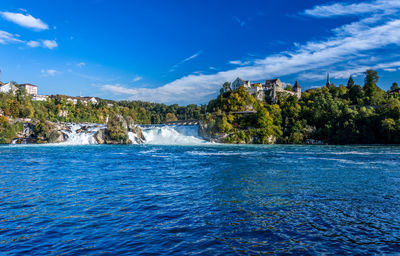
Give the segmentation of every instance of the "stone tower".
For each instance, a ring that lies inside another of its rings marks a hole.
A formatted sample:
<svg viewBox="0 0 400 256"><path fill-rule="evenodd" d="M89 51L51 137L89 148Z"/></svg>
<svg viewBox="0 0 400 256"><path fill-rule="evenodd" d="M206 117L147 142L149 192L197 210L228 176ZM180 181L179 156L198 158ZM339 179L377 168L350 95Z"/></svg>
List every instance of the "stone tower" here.
<svg viewBox="0 0 400 256"><path fill-rule="evenodd" d="M293 93L294 91L298 99L302 98L301 97L301 88L297 81L296 81L293 87Z"/></svg>

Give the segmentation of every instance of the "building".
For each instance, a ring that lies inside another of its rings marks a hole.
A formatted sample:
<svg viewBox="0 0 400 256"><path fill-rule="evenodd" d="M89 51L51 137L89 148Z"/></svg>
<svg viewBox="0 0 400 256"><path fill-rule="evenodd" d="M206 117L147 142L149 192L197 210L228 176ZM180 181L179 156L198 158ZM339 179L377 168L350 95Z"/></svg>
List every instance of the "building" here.
<svg viewBox="0 0 400 256"><path fill-rule="evenodd" d="M49 97L50 96L44 95L34 95L32 98L33 101L47 101Z"/></svg>
<svg viewBox="0 0 400 256"><path fill-rule="evenodd" d="M296 94L297 98L299 98L300 100L301 96L301 88L297 81L296 81L292 89L292 91Z"/></svg>
<svg viewBox="0 0 400 256"><path fill-rule="evenodd" d="M271 80L265 80L265 84L259 83L250 83L250 81L244 80L240 78L236 78L234 82L232 82L232 90L237 90L240 86L244 86L248 93L254 96L258 100L262 101L267 99L272 102L276 102L279 96L283 94L296 96L297 98L301 98L301 88L297 81L294 85L291 91L285 89L285 85L279 78Z"/></svg>
<svg viewBox="0 0 400 256"><path fill-rule="evenodd" d="M240 88L238 87L244 86L246 88L250 88L251 86L250 81L246 80L242 80L242 79L238 77L239 78L237 78L232 82L231 86L232 90L236 90Z"/></svg>
<svg viewBox="0 0 400 256"><path fill-rule="evenodd" d="M10 93L15 94L15 93L18 89L18 87L12 83L9 82L9 83L4 84L0 86L0 92L3 93Z"/></svg>
<svg viewBox="0 0 400 256"><path fill-rule="evenodd" d="M93 105L97 105L99 101L94 97L84 97L82 101L83 102L89 103L89 102Z"/></svg>
<svg viewBox="0 0 400 256"><path fill-rule="evenodd" d="M27 94L34 96L36 96L38 93L38 86L31 84L28 83L24 84L19 84L20 88L24 88Z"/></svg>

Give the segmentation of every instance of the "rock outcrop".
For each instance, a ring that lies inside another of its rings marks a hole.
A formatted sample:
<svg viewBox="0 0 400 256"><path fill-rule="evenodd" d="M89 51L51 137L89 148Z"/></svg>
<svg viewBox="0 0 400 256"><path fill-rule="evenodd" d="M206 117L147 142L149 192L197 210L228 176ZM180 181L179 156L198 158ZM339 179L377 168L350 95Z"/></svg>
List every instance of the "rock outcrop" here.
<svg viewBox="0 0 400 256"><path fill-rule="evenodd" d="M108 122L107 127L98 131L94 136L95 139L98 144L133 144L131 143L139 144L143 144L145 140L141 128L136 126L133 121L133 119L129 117L125 119L120 115L118 115L112 119ZM129 132L135 134L135 136L129 136Z"/></svg>
<svg viewBox="0 0 400 256"><path fill-rule="evenodd" d="M17 134L17 137L12 140L12 143L17 144L34 144L57 143L61 143L66 141L69 137L63 132L70 129L66 124L60 123L56 123L48 121L28 120L22 120L14 119L13 122L23 122L23 127L24 127L23 131Z"/></svg>
<svg viewBox="0 0 400 256"><path fill-rule="evenodd" d="M199 136L208 141L218 143L225 143L226 138L230 135L226 133L212 133L209 128L207 123L203 122L199 122L199 128L198 132Z"/></svg>

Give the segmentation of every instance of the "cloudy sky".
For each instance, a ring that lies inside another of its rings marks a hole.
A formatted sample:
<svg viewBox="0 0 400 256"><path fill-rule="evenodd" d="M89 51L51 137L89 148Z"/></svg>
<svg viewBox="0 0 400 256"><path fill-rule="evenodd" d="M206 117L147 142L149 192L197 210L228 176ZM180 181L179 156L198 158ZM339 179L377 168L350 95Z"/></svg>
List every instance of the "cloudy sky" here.
<svg viewBox="0 0 400 256"><path fill-rule="evenodd" d="M377 69L381 77L379 86L387 90L394 81L400 82L400 0L350 1L332 1L254 0L250 1L222 0L119 1L95 0L80 1L74 0L44 1L2 0L0 4L0 68L2 72L0 80L4 82L12 80L22 83L30 82L39 85L39 94L59 94L95 96L111 99L127 99L180 104L204 103L216 96L222 83L240 77L254 81L277 78L292 84L298 80L303 89L324 85L327 71L335 84L346 83L348 76L353 75L357 83L362 84L363 79L362 72L369 68Z"/></svg>

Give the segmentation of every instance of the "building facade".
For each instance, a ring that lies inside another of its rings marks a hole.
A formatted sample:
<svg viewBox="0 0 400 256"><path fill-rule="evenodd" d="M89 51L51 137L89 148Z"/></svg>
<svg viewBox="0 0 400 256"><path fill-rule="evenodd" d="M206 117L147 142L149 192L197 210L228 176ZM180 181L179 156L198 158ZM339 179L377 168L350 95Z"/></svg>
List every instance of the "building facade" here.
<svg viewBox="0 0 400 256"><path fill-rule="evenodd" d="M242 78L236 78L232 83L232 90L237 90L240 86L244 86L248 93L256 97L256 99L261 101L265 100L269 100L275 103L280 95L292 95L298 97L296 98L301 98L301 88L297 81L294 85L291 91L285 89L285 85L279 78L271 80L266 80L264 84L260 83L250 83L250 81L241 79Z"/></svg>
<svg viewBox="0 0 400 256"><path fill-rule="evenodd" d="M4 84L0 86L0 92L3 93L10 93L15 94L15 93L18 89L18 87L12 83L9 82L9 83Z"/></svg>
<svg viewBox="0 0 400 256"><path fill-rule="evenodd" d="M38 93L38 87L35 85L27 83L28 84L19 84L20 88L24 88L27 94L34 96L36 96Z"/></svg>
<svg viewBox="0 0 400 256"><path fill-rule="evenodd" d="M231 86L232 90L236 90L240 88L238 87L244 86L246 88L250 88L251 86L250 81L246 80L242 80L242 79L238 77L239 78L237 78L232 82Z"/></svg>

